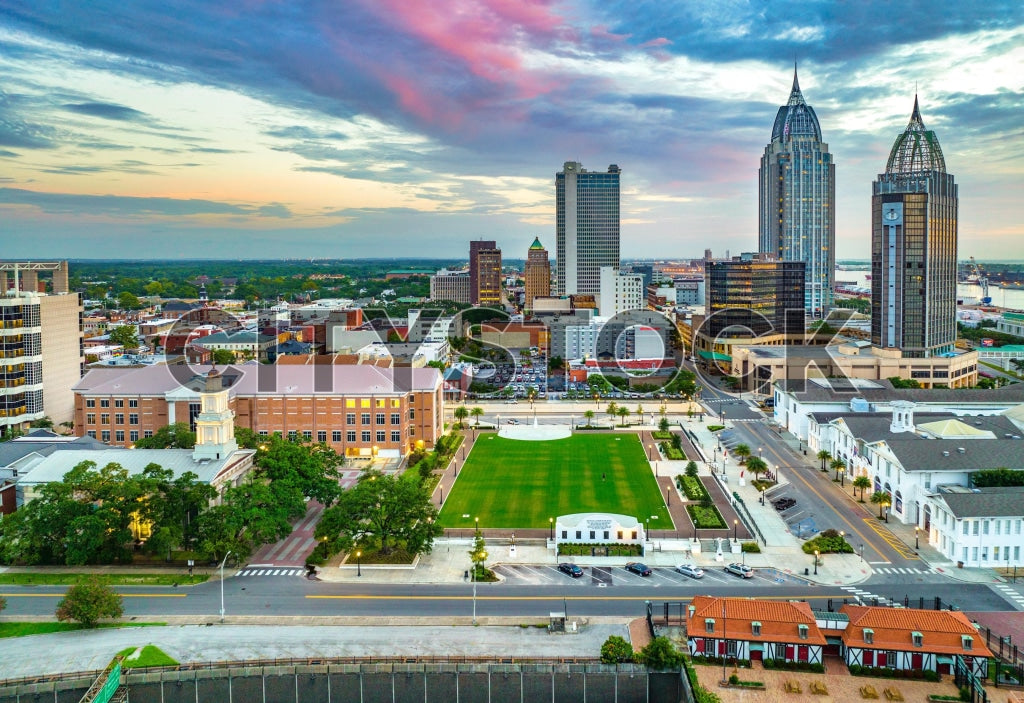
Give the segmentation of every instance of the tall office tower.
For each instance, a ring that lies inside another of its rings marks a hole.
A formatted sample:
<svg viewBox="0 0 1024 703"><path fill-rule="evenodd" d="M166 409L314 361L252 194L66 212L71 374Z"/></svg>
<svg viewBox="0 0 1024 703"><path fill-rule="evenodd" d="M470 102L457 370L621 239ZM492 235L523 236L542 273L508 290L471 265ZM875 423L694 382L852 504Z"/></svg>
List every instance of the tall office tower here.
<svg viewBox="0 0 1024 703"><path fill-rule="evenodd" d="M929 357L953 351L956 334L956 303L958 188L952 174L947 173L943 154L935 133L924 127L916 96L909 125L897 138L891 150L885 172L873 184L872 211L872 343L880 347L901 349L906 357Z"/></svg>
<svg viewBox="0 0 1024 703"><path fill-rule="evenodd" d="M550 297L551 285L551 268L547 251L536 237L529 249L524 271L525 281L525 308L532 311L534 298L539 297Z"/></svg>
<svg viewBox="0 0 1024 703"><path fill-rule="evenodd" d="M82 303L78 293L68 293L67 262L2 262L0 268L0 326L0 435L27 428L32 421L48 416L56 424L72 420L74 408L74 396L71 389L81 378L84 367L82 320ZM51 294L39 292L38 271L52 271Z"/></svg>
<svg viewBox="0 0 1024 703"><path fill-rule="evenodd" d="M471 303L477 306L502 305L501 294L501 273L502 263L501 250L497 248L495 241L476 240L470 242L470 281Z"/></svg>
<svg viewBox="0 0 1024 703"><path fill-rule="evenodd" d="M587 294L600 294L600 268L606 266L620 268L620 168L612 163L606 172L589 172L576 162L565 162L563 170L556 174L556 246L557 266L556 295Z"/></svg>
<svg viewBox="0 0 1024 703"><path fill-rule="evenodd" d="M821 317L827 314L833 302L835 258L835 175L833 159L821 137L820 125L813 109L804 100L794 67L794 79L788 103L778 109L770 143L766 146L759 170L759 252L770 254L782 260L806 262L805 311L811 317Z"/></svg>
<svg viewBox="0 0 1024 703"><path fill-rule="evenodd" d="M805 298L805 266L803 262L777 260L769 254L745 254L729 259L712 259L705 262L706 319L700 333L713 340L719 336L749 338L767 335L789 335L799 339L804 335L804 317L793 313Z"/></svg>

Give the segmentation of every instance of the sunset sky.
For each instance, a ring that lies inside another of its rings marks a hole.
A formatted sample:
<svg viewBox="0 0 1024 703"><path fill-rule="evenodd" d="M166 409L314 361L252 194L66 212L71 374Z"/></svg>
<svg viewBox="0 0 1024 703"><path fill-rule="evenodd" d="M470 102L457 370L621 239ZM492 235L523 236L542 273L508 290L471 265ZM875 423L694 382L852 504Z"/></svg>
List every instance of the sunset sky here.
<svg viewBox="0 0 1024 703"><path fill-rule="evenodd" d="M757 170L778 106L787 101L795 59L805 97L815 109L837 166L837 256L868 258L871 183L910 116L916 87L925 124L937 132L948 166L960 185L960 257L1024 259L1024 2L857 1L853 2L578 0L193 0L137 1L0 0L0 258L465 257L470 238L496 239L508 258L523 258L534 237L554 250L554 175L565 160L578 160L591 170L622 167L622 257L673 258L756 250Z"/></svg>

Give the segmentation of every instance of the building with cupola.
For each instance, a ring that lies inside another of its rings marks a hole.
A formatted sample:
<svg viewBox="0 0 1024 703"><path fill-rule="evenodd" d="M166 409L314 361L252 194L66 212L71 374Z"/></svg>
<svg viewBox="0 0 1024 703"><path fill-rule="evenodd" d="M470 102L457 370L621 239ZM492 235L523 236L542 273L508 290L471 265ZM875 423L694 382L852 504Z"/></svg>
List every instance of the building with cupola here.
<svg viewBox="0 0 1024 703"><path fill-rule="evenodd" d="M943 153L936 134L924 126L916 95L912 115L906 128L894 141L885 170L872 185L872 343L878 347L901 350L903 357L924 358L952 354L956 337L956 307L958 208L958 189L953 175L947 172Z"/></svg>
<svg viewBox="0 0 1024 703"><path fill-rule="evenodd" d="M835 166L827 144L823 142L820 125L814 110L803 98L795 67L793 83L788 103L780 107L775 120L770 141L763 154L759 170L759 251L785 261L805 261L804 309L809 317L822 318L832 306L835 263Z"/></svg>

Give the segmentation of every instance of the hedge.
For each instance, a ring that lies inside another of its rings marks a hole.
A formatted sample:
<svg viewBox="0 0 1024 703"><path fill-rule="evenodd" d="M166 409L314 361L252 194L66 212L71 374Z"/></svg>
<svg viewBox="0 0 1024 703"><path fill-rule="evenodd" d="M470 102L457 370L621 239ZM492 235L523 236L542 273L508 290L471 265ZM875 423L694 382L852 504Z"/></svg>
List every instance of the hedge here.
<svg viewBox="0 0 1024 703"><path fill-rule="evenodd" d="M858 665L850 665L848 668L851 675L881 678L900 679L913 679L934 682L940 681L941 677L937 672L930 670L904 670L885 667L870 667Z"/></svg>
<svg viewBox="0 0 1024 703"><path fill-rule="evenodd" d="M686 460L685 454L680 450L675 448L668 442L663 442L659 445L664 456L669 460Z"/></svg>
<svg viewBox="0 0 1024 703"><path fill-rule="evenodd" d="M806 671L814 673L824 673L825 670L823 664L798 661L791 661L768 659L764 659L761 665L766 669L772 669L794 671Z"/></svg>
<svg viewBox="0 0 1024 703"><path fill-rule="evenodd" d="M812 539L806 541L802 546L802 550L807 554L812 554L816 551L822 554L835 553L854 553L853 547L835 529L829 529L820 533Z"/></svg>
<svg viewBox="0 0 1024 703"><path fill-rule="evenodd" d="M608 548L608 556L638 556L643 554L643 546L638 544L604 543L560 543L558 546L558 554L569 556L590 556L593 549L603 549Z"/></svg>
<svg viewBox="0 0 1024 703"><path fill-rule="evenodd" d="M675 478L677 484L689 500L703 500L710 497L705 487L698 478L685 475L679 475Z"/></svg>
<svg viewBox="0 0 1024 703"><path fill-rule="evenodd" d="M728 527L724 519L718 509L713 505L707 507L700 505L688 505L686 509L690 516L696 529L720 529Z"/></svg>

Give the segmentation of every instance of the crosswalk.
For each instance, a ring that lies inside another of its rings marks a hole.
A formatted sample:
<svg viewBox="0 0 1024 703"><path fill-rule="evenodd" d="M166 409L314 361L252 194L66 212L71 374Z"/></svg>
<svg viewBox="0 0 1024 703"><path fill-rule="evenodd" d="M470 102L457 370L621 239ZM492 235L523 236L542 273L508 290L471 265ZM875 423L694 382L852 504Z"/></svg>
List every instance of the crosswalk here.
<svg viewBox="0 0 1024 703"><path fill-rule="evenodd" d="M909 567L882 567L872 569L878 574L902 574L907 575L924 574L939 573L933 568L926 568L928 569Z"/></svg>
<svg viewBox="0 0 1024 703"><path fill-rule="evenodd" d="M1009 601L1019 609L1024 610L1024 596L1012 586L1005 584L995 584L993 587L998 591L1000 595Z"/></svg>
<svg viewBox="0 0 1024 703"><path fill-rule="evenodd" d="M266 576L300 576L304 574L306 570L299 568L262 568L247 567L236 573L236 577Z"/></svg>
<svg viewBox="0 0 1024 703"><path fill-rule="evenodd" d="M864 604L869 605L873 605L876 600L879 605L892 605L895 607L904 607L902 603L896 603L891 601L888 597L876 594L854 586L843 586L839 589L850 593L856 597Z"/></svg>

